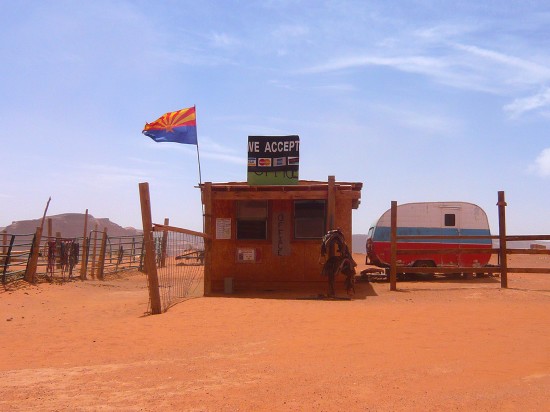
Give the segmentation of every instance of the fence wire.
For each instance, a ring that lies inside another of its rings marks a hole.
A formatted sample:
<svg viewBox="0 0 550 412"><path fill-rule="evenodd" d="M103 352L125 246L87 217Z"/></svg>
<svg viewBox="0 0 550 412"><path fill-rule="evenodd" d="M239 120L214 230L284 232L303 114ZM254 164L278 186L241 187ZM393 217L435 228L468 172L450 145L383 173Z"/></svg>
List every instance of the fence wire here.
<svg viewBox="0 0 550 412"><path fill-rule="evenodd" d="M185 233L167 230L160 232L154 232L156 262L162 311L164 312L170 307L183 300L193 297L204 296L204 242L202 237Z"/></svg>

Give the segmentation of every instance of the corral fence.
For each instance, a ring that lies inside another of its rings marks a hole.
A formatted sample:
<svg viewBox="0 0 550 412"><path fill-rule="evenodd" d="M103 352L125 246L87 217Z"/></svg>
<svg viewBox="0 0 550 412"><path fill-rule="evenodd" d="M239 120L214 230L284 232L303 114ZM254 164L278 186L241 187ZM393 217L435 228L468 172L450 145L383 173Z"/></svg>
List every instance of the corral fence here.
<svg viewBox="0 0 550 412"><path fill-rule="evenodd" d="M550 240L550 235L537 235L511 236L506 234L506 224L505 209L507 205L505 201L505 195L503 191L498 191L498 204L499 234L494 236L456 235L397 235L397 201L391 201L390 263L389 274L391 291L397 290L397 273L424 274L448 274L461 273L467 276L472 276L479 273L500 274L501 288L508 288L508 273L550 273L550 267L542 268L524 267L508 268L507 257L513 254L550 255L550 250L541 248L525 249L507 249L507 241L518 241ZM490 249L484 248L448 248L414 249L414 254L432 254L436 251L442 253L490 253L498 255L498 264L493 266L475 267L414 267L398 265L398 255L410 254L413 249L407 248L407 243L398 241L415 240L431 240L434 239L447 239L460 240L483 239L499 239L499 247Z"/></svg>
<svg viewBox="0 0 550 412"><path fill-rule="evenodd" d="M65 282L77 278L85 280L88 276L102 280L107 276L124 271L135 269L141 270L143 266L143 236L108 236L106 229L102 232L95 230L90 231L87 237L62 237L60 233L55 236L41 236L41 229L37 228L35 234L10 234L4 231L0 235L0 268L1 280L4 285L17 280L24 279L30 282L43 281Z"/></svg>
<svg viewBox="0 0 550 412"><path fill-rule="evenodd" d="M153 314L159 314L166 311L175 304L189 298L203 296L204 292L204 284L206 253L209 237L204 233L171 226L168 219L164 219L164 224L152 224L149 190L148 183L139 183L145 253L144 262L144 269L147 275L149 295L149 306L148 313Z"/></svg>

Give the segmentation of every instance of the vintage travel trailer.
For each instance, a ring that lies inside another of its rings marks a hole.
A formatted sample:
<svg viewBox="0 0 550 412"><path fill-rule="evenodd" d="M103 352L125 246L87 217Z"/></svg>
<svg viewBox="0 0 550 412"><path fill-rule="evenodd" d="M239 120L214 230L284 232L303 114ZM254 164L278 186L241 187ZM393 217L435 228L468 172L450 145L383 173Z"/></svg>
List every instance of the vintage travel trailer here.
<svg viewBox="0 0 550 412"><path fill-rule="evenodd" d="M491 236L487 216L483 209L473 203L459 202L422 202L397 205L397 235L424 236L428 235L463 236ZM487 265L491 256L492 243L491 239L420 239L410 239L398 240L398 248L413 249L410 253L397 255L398 265L417 267L482 267ZM381 267L390 267L390 259L391 210L387 210L369 230L366 243L367 255L367 263ZM444 248L451 249L486 248L488 252L471 252L451 253L435 250ZM420 249L434 249L434 253L414 253Z"/></svg>

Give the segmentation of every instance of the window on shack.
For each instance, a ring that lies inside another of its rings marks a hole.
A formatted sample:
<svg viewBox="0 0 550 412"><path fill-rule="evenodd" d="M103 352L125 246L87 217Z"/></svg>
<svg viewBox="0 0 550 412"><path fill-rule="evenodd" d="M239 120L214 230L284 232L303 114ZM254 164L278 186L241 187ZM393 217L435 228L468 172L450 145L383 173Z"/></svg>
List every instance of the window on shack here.
<svg viewBox="0 0 550 412"><path fill-rule="evenodd" d="M449 226L454 227L456 224L456 219L455 214L445 214L444 217L444 222L445 226Z"/></svg>
<svg viewBox="0 0 550 412"><path fill-rule="evenodd" d="M325 218L326 204L325 200L302 200L298 201L294 201L294 237L297 239L311 239L322 238L325 233Z"/></svg>
<svg viewBox="0 0 550 412"><path fill-rule="evenodd" d="M267 228L268 210L267 201L257 201L237 201L237 213L236 228L237 232L236 236L238 240L263 240L267 239Z"/></svg>

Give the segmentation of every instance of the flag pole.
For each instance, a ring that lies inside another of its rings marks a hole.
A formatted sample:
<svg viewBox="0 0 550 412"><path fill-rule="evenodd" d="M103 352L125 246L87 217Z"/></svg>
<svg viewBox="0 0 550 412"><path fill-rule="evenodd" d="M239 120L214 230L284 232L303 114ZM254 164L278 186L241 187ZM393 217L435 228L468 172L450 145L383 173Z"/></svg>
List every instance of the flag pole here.
<svg viewBox="0 0 550 412"><path fill-rule="evenodd" d="M198 169L199 173L199 185L203 184L202 183L201 169L200 162L199 148L198 137L198 129L197 131L197 146L196 144L197 150ZM196 107L194 104L195 118L195 122L196 120Z"/></svg>
<svg viewBox="0 0 550 412"><path fill-rule="evenodd" d="M198 131L196 119L196 107L194 104L195 114L195 122L197 130L197 146L196 144L197 150L198 169L199 173L199 187L201 191L201 195L202 193L202 180L200 162L199 148L198 137ZM202 218L203 228L203 232L205 232L205 207L203 202L201 200L202 208L202 214L203 220ZM201 197L202 199L202 194Z"/></svg>

